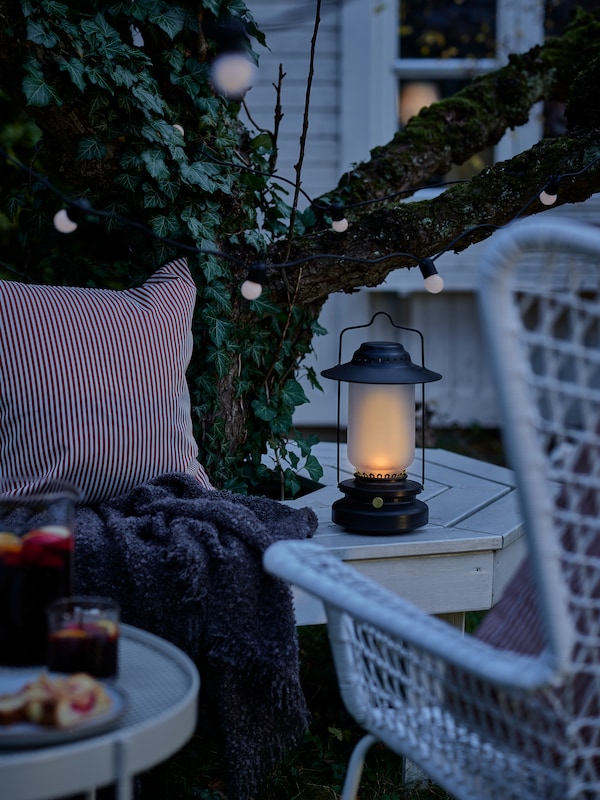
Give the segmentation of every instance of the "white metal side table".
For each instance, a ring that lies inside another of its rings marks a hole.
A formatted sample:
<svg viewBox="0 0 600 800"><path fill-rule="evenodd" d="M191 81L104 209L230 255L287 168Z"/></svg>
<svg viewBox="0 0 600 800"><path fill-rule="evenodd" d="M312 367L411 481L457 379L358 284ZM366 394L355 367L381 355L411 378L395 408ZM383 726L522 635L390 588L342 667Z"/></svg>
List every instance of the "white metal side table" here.
<svg viewBox="0 0 600 800"><path fill-rule="evenodd" d="M121 625L119 686L127 695L127 709L113 729L102 734L51 746L0 750L0 794L3 800L43 800L83 792L88 800L93 800L96 788L115 783L118 800L131 800L133 776L166 759L184 745L194 732L197 716L197 701L200 683L199 675L191 659L179 649L158 637L128 625Z"/></svg>

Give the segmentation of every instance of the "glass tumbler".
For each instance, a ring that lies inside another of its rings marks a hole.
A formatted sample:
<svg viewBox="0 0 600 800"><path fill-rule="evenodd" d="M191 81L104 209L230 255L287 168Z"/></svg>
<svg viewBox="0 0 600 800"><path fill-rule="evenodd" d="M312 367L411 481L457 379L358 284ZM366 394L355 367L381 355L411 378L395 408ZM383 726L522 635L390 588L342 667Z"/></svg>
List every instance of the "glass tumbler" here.
<svg viewBox="0 0 600 800"><path fill-rule="evenodd" d="M0 496L0 665L15 666L44 665L46 660L47 636L47 606L54 600L73 592L74 518L78 492L74 487L64 482L53 480L45 481L39 480L25 488L6 493L7 481Z"/></svg>
<svg viewBox="0 0 600 800"><path fill-rule="evenodd" d="M48 608L48 641L47 666L50 671L67 673L84 672L98 678L113 678L117 676L118 668L119 619L120 615L119 605L113 599L93 596L74 596L54 601Z"/></svg>

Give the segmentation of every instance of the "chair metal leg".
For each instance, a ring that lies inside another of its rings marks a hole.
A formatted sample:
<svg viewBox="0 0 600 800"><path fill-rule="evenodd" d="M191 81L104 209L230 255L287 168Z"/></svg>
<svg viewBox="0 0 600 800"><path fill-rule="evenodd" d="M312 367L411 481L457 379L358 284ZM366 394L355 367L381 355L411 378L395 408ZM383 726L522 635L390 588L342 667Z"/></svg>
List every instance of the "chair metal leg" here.
<svg viewBox="0 0 600 800"><path fill-rule="evenodd" d="M370 747L378 740L372 735L368 734L359 740L353 751L349 762L342 793L341 800L356 800L357 795L362 775L366 755Z"/></svg>

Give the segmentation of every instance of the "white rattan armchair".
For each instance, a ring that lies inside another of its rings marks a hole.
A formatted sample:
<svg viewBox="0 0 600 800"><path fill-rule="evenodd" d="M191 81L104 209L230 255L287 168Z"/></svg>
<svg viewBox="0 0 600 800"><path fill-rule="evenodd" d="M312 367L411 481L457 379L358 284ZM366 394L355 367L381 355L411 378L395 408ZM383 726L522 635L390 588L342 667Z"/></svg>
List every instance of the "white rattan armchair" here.
<svg viewBox="0 0 600 800"><path fill-rule="evenodd" d="M420 765L434 781L461 800L591 800L600 796L600 231L555 218L551 220L528 220L496 234L481 272L481 311L496 386L507 453L518 480L534 590L522 593L513 581L501 603L509 603L508 618L530 652L517 654L510 639L497 645L464 635L367 579L313 542L278 542L265 555L266 569L322 599L327 612L328 629L342 696L350 713L367 732L351 758L342 799L356 798L365 752L375 739ZM543 630L545 645L527 647L527 632Z"/></svg>

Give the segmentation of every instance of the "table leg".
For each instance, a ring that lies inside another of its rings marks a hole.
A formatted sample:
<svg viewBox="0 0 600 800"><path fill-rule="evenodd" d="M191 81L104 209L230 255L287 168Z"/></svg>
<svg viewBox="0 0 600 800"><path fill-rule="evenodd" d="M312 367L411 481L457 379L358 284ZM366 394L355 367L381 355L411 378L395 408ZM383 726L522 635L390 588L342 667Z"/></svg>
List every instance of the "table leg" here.
<svg viewBox="0 0 600 800"><path fill-rule="evenodd" d="M116 800L132 800L133 796L133 778L127 768L127 761L128 741L125 739L120 739L115 742L115 753L117 782L116 783Z"/></svg>
<svg viewBox="0 0 600 800"><path fill-rule="evenodd" d="M435 616L464 633L465 631L465 612L450 612L448 613L444 613L436 614Z"/></svg>

